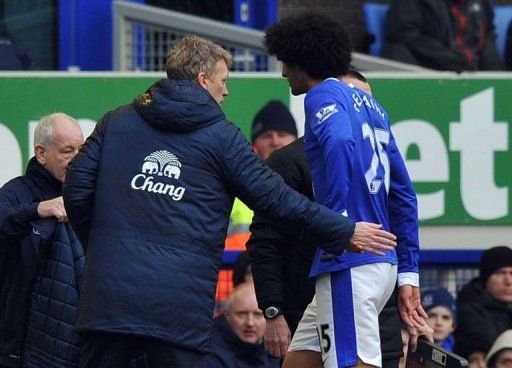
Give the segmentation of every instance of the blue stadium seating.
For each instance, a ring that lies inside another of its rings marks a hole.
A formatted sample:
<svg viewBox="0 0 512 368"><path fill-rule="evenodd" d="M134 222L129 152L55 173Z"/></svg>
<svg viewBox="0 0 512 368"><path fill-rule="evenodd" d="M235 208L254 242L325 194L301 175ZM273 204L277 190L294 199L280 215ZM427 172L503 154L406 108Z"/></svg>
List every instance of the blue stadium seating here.
<svg viewBox="0 0 512 368"><path fill-rule="evenodd" d="M389 5L387 4L374 3L368 2L363 5L364 15L365 13L366 32L374 37L374 42L370 45L369 50L369 54L375 56L380 56L381 50L383 43L385 35L385 23L387 12Z"/></svg>
<svg viewBox="0 0 512 368"><path fill-rule="evenodd" d="M505 46L507 34L508 27L512 19L512 5L507 5L505 6L494 6L494 19L495 31L497 36L496 40L496 44L498 51L503 58L505 50Z"/></svg>

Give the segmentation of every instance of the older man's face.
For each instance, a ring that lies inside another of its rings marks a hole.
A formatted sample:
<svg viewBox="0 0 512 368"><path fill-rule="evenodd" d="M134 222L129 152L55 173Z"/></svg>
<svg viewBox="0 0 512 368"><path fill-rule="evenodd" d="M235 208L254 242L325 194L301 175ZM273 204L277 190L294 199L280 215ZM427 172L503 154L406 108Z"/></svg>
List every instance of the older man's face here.
<svg viewBox="0 0 512 368"><path fill-rule="evenodd" d="M487 281L486 286L486 290L496 299L500 301L508 303L512 303L512 267L504 267L499 269L491 275Z"/></svg>
<svg viewBox="0 0 512 368"><path fill-rule="evenodd" d="M42 147L43 151L41 156L43 162L39 161L54 177L62 183L64 183L66 175L66 169L69 162L76 154L82 145L83 145L84 139L82 132L78 124L65 118L61 118L55 122L53 130L52 142L49 147Z"/></svg>

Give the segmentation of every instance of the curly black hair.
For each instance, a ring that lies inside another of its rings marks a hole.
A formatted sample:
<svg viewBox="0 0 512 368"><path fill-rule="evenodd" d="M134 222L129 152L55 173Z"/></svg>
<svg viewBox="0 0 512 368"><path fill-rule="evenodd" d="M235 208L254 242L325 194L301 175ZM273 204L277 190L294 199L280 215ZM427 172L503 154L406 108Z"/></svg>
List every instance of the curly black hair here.
<svg viewBox="0 0 512 368"><path fill-rule="evenodd" d="M271 55L275 55L277 59L293 67L297 66L305 72L310 77L316 79L324 79L330 77L336 77L346 74L350 66L352 49L348 34L341 23L324 14L307 12L296 16L284 18L267 29L264 41L265 46Z"/></svg>

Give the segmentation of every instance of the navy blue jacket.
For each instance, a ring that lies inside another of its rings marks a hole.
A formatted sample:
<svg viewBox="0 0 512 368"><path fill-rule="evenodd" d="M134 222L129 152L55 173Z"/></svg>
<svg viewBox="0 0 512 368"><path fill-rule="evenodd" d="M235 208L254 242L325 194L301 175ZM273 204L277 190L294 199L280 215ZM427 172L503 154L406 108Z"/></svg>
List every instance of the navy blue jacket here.
<svg viewBox="0 0 512 368"><path fill-rule="evenodd" d="M78 281L83 269L84 259L82 247L68 224L58 224L55 219L39 219L37 212L38 202L55 198L61 195L61 184L33 158L29 163L26 174L8 182L0 190L0 366L17 367L21 366L61 368L78 367L79 351L79 341L74 328L76 320L78 301Z"/></svg>
<svg viewBox="0 0 512 368"><path fill-rule="evenodd" d="M263 343L255 344L247 343L241 340L235 333L227 321L223 314L215 319L215 328L212 337L212 348L210 353L207 357L206 363L206 368L280 368L279 360L269 356L265 350Z"/></svg>
<svg viewBox="0 0 512 368"><path fill-rule="evenodd" d="M64 192L66 210L83 244L87 245L87 260L79 309L78 327L80 331L100 331L154 337L176 345L204 352L208 351L213 317L215 287L234 196L239 197L248 205L287 227L301 226L317 234L319 243L334 251L341 251L353 233L354 223L298 194L285 185L281 177L266 167L253 152L250 145L239 129L225 119L224 114L209 92L192 81L162 79L129 105L120 107L104 116L69 167Z"/></svg>

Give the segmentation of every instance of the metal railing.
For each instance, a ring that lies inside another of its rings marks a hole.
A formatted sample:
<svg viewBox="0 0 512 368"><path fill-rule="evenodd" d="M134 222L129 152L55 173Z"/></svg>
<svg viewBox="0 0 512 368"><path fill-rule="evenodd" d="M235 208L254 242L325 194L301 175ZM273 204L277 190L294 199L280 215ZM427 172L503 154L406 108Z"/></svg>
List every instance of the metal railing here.
<svg viewBox="0 0 512 368"><path fill-rule="evenodd" d="M123 1L114 1L113 6L114 21L113 60L114 70L123 71L163 71L168 51L173 43L187 35L194 34L211 40L221 45L233 54L234 62L231 71L246 72L279 72L281 67L275 58L267 54L263 44L263 32L169 10L151 6ZM402 71L420 73L428 71L428 69L358 53L353 53L353 63L356 68L362 71Z"/></svg>
<svg viewBox="0 0 512 368"><path fill-rule="evenodd" d="M233 54L233 63L232 70L249 72L262 71L277 71L277 63L275 58L268 56L262 43L262 32L208 19L150 6L116 0L113 4L114 10L114 69L124 71L136 70L147 71L163 71L168 51L174 42L188 35L193 34L206 38L222 46Z"/></svg>

